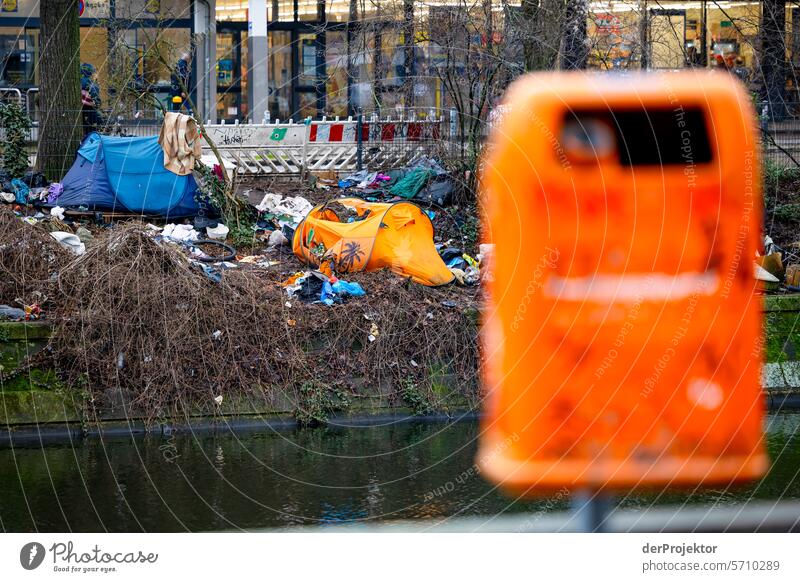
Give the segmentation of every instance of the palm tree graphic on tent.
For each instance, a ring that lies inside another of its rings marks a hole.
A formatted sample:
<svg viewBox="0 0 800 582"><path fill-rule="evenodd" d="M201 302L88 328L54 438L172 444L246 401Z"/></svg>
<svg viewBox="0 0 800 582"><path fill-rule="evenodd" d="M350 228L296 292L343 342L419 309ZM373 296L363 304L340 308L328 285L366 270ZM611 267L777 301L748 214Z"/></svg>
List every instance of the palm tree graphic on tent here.
<svg viewBox="0 0 800 582"><path fill-rule="evenodd" d="M343 271L352 271L354 266L359 266L365 256L359 243L355 241L349 241L344 244L344 246L339 256L339 266Z"/></svg>

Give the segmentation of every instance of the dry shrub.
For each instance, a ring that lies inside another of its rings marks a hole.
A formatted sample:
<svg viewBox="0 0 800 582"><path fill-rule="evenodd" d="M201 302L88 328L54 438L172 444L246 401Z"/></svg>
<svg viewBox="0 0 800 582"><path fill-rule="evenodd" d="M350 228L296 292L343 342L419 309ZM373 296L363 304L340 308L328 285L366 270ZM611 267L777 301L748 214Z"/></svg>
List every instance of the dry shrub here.
<svg viewBox="0 0 800 582"><path fill-rule="evenodd" d="M13 305L41 303L45 297L51 297L54 285L54 278L60 267L64 265L72 258L71 254L57 243L43 226L29 224L23 221L8 208L0 208L0 303Z"/></svg>
<svg viewBox="0 0 800 582"><path fill-rule="evenodd" d="M287 404L300 411L308 398L332 391L348 401L382 392L390 398L398 396L400 381L411 382L430 393L432 374L449 377L463 394L473 396L477 363L476 331L473 311L445 307L441 301L454 297L464 309L474 305L474 291L465 297L462 289L428 289L386 273L361 274L351 277L361 282L369 294L332 307L289 300L278 282L289 273L245 268L224 271L221 283L214 282L189 263L180 247L155 242L141 225L121 226L60 272L58 322L51 346L58 369L70 386L85 385L98 411L125 401L131 410L152 420L165 415L184 416L190 411L215 411L214 397ZM379 337L373 343L367 340L373 321L379 328ZM294 262L286 267L300 269Z"/></svg>

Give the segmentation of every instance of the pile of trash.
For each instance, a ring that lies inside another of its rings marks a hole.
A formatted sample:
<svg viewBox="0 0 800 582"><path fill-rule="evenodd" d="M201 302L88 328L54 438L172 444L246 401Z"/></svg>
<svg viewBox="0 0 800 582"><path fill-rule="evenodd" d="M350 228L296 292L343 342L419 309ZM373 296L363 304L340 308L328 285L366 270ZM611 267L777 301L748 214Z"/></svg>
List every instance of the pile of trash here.
<svg viewBox="0 0 800 582"><path fill-rule="evenodd" d="M0 288L0 303L9 308L0 313L0 318L11 319L30 319L40 312L40 308L54 293L54 281L60 269L70 261L71 255L56 242L44 227L36 223L25 222L8 208L0 208Z"/></svg>
<svg viewBox="0 0 800 582"><path fill-rule="evenodd" d="M21 177L16 177L9 176L5 171L0 171L0 202L12 205L22 205L42 203L46 203L49 193L48 184L42 173L37 172L27 172Z"/></svg>
<svg viewBox="0 0 800 582"><path fill-rule="evenodd" d="M788 250L777 245L770 236L766 236L764 242L764 254L757 255L754 266L755 276L763 290L770 293L800 292L800 249Z"/></svg>
<svg viewBox="0 0 800 582"><path fill-rule="evenodd" d="M360 297L366 295L366 292L359 283L341 280L333 275L329 276L319 271L301 271L292 275L282 283L290 299L297 298L307 303L314 303L318 302L328 306L342 303L349 297ZM287 302L287 306L291 308L291 304Z"/></svg>
<svg viewBox="0 0 800 582"><path fill-rule="evenodd" d="M362 170L337 180L329 179L318 180L317 186L321 188L335 187L343 190L343 196L359 196L370 202L386 202L396 200L407 200L444 207L451 202L456 186L446 170L433 158L422 158L407 168L377 172Z"/></svg>
<svg viewBox="0 0 800 582"><path fill-rule="evenodd" d="M355 274L350 282L305 271L287 277L279 269L227 269L218 280L209 279L179 244L167 243L145 225L119 225L62 268L57 278L57 296L51 317L56 327L49 353L67 385L85 385L95 411L106 409L122 398L131 413L138 412L153 420L165 414L184 416L189 408L213 411L232 398L256 399L270 403L292 401L302 406L302 386L314 385L343 391L355 398L362 389L367 397L376 386L391 386L400 391L401 381L415 380L423 390L432 390L431 369L452 376L468 398L477 398L476 374L478 362L476 318L477 294L459 295L457 286L444 292L409 283L389 273ZM347 309L330 309L329 305L348 300ZM364 293L364 278L369 278L371 293Z"/></svg>

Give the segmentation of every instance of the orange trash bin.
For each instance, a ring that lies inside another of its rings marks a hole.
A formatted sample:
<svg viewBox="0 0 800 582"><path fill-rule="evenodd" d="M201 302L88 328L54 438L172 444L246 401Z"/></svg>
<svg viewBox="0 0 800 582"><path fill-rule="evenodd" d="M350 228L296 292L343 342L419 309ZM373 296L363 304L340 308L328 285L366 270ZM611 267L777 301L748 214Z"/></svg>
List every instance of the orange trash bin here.
<svg viewBox="0 0 800 582"><path fill-rule="evenodd" d="M761 477L768 465L762 442L763 398L761 392L761 303L754 291L753 260L761 238L761 174L754 111L746 93L731 76L705 71L624 76L559 73L525 76L510 88L491 140L482 178L488 227L486 241L495 244L482 333L486 400L478 462L486 477L520 494L558 489L625 490L639 487L731 483Z"/></svg>

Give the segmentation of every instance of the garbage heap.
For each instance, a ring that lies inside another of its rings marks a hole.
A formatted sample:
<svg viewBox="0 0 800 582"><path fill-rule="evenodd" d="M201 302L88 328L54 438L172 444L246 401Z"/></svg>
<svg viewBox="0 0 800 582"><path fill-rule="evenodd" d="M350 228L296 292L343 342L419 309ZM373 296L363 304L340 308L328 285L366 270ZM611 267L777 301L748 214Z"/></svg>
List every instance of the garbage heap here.
<svg viewBox="0 0 800 582"><path fill-rule="evenodd" d="M111 408L123 406L126 414L153 422L166 416L184 418L192 414L230 413L269 408L293 410L299 420L312 423L373 398L390 405L409 406L420 414L443 409L453 395L467 403L477 403L477 329L478 287L428 288L388 272L352 273L347 280L333 280L317 271L298 270L299 262L284 246L265 250L264 254L219 261L191 253L193 247L171 238L191 229L174 227L162 228L130 221L96 229L83 248L71 248L48 232L51 219L28 221L0 209L0 220L37 244L29 262L2 252L2 269L25 274L22 284L3 290L0 301L12 302L22 288L42 299L40 313L23 315L27 319L43 318L55 328L49 348L40 356L56 369L65 386L86 397L87 414L99 417ZM326 302L323 287L338 300Z"/></svg>

